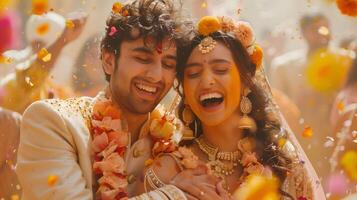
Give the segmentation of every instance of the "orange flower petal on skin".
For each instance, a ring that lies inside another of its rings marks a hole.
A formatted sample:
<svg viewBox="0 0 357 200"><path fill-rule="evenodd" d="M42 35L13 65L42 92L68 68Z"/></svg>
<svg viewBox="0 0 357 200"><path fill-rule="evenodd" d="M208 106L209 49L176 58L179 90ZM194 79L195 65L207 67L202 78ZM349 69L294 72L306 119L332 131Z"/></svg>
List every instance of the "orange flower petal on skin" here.
<svg viewBox="0 0 357 200"><path fill-rule="evenodd" d="M103 117L104 115L104 113L106 109L111 103L108 101L99 101L94 105L93 110L93 114L97 116Z"/></svg>
<svg viewBox="0 0 357 200"><path fill-rule="evenodd" d="M341 13L349 16L356 17L357 15L357 1L355 0L337 0L336 2L337 6L341 12Z"/></svg>
<svg viewBox="0 0 357 200"><path fill-rule="evenodd" d="M313 135L313 131L311 127L306 127L303 132L302 135L303 137L308 138L312 137Z"/></svg>
<svg viewBox="0 0 357 200"><path fill-rule="evenodd" d="M76 26L75 25L72 20L66 20L66 27L72 29Z"/></svg>
<svg viewBox="0 0 357 200"><path fill-rule="evenodd" d="M49 25L48 23L44 23L40 25L39 25L36 30L37 34L42 35L46 35L44 34L48 33L49 29Z"/></svg>
<svg viewBox="0 0 357 200"><path fill-rule="evenodd" d="M263 51L261 47L257 44L254 45L254 50L252 55L251 56L252 62L256 65L256 69L259 69L261 67L263 59Z"/></svg>
<svg viewBox="0 0 357 200"><path fill-rule="evenodd" d="M47 181L48 185L51 186L55 185L58 180L58 176L54 175L49 175Z"/></svg>
<svg viewBox="0 0 357 200"><path fill-rule="evenodd" d="M32 13L36 15L41 15L47 12L48 10L48 0L32 0Z"/></svg>

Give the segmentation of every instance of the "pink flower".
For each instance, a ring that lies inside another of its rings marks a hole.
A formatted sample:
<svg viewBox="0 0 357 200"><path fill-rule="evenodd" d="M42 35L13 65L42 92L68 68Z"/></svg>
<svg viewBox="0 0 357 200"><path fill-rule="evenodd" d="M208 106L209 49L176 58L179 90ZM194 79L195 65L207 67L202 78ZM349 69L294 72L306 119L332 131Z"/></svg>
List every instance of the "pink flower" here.
<svg viewBox="0 0 357 200"><path fill-rule="evenodd" d="M122 188L126 188L128 184L128 183L126 179L127 178L123 178L119 177L113 173L109 172L104 172L104 174L98 181L98 182L100 185L104 185L106 184L110 186L112 188L117 189Z"/></svg>
<svg viewBox="0 0 357 200"><path fill-rule="evenodd" d="M92 125L96 127L102 128L106 130L110 130L117 131L121 130L121 120L119 119L112 120L112 118L110 117L104 117L102 121L94 120L92 120Z"/></svg>
<svg viewBox="0 0 357 200"><path fill-rule="evenodd" d="M93 169L95 170L99 169L103 172L107 172L122 173L120 174L124 173L125 167L125 163L122 157L117 153L112 153L112 154L105 158L104 159L104 160L99 162L95 162L93 165Z"/></svg>
<svg viewBox="0 0 357 200"><path fill-rule="evenodd" d="M111 141L113 142L110 142L108 146L101 152L97 155L104 157L104 158L107 157L114 152L115 152L118 146L115 142L116 141Z"/></svg>
<svg viewBox="0 0 357 200"><path fill-rule="evenodd" d="M127 146L129 141L129 137L127 132L117 131L113 131L109 133L108 132L108 137L110 142L115 141L115 142L118 146L119 147L123 147Z"/></svg>
<svg viewBox="0 0 357 200"><path fill-rule="evenodd" d="M253 43L254 36L252 27L250 25L248 22L240 21L239 20L234 31L236 38L239 39L243 46L247 48L249 46Z"/></svg>
<svg viewBox="0 0 357 200"><path fill-rule="evenodd" d="M113 36L117 31L116 27L114 26L112 26L108 35L111 36Z"/></svg>
<svg viewBox="0 0 357 200"><path fill-rule="evenodd" d="M94 138L92 142L92 150L97 153L98 152L99 152L106 148L108 144L109 143L107 134L106 133L102 133L102 134L94 136Z"/></svg>

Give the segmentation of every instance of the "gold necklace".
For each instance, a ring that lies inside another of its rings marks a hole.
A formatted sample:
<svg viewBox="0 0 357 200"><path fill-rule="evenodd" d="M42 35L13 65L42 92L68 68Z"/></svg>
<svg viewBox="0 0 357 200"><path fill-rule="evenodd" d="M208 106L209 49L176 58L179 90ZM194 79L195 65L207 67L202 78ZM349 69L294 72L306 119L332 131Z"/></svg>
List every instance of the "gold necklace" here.
<svg viewBox="0 0 357 200"><path fill-rule="evenodd" d="M218 148L213 146L209 144L201 137L195 140L198 145L198 146L208 157L209 163L208 163L214 171L217 176L222 177L224 178L225 176L232 175L234 171L234 168L237 167L240 161L241 156L241 152L239 150L232 152L220 152ZM221 161L228 161L231 163L224 163Z"/></svg>

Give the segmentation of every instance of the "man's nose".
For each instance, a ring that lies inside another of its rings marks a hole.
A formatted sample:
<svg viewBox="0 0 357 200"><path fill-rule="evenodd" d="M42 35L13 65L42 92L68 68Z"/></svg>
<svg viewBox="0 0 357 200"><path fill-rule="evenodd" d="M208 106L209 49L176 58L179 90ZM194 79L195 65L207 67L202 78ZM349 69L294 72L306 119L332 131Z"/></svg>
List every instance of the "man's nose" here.
<svg viewBox="0 0 357 200"><path fill-rule="evenodd" d="M148 69L146 74L147 78L148 78L153 82L157 82L161 81L162 77L162 63L160 62L156 63L155 63L151 65Z"/></svg>

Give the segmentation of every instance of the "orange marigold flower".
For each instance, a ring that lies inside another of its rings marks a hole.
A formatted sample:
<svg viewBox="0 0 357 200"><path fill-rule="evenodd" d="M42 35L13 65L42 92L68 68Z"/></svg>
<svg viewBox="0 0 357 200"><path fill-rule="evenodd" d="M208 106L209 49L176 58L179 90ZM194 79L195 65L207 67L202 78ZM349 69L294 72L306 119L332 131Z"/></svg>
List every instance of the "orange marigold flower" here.
<svg viewBox="0 0 357 200"><path fill-rule="evenodd" d="M206 36L221 29L221 25L219 19L216 17L210 16L206 16L202 18L201 19L198 24L198 32L203 35Z"/></svg>
<svg viewBox="0 0 357 200"><path fill-rule="evenodd" d="M349 16L356 17L357 15L357 0L337 0L336 3L338 7L342 14L344 14Z"/></svg>
<svg viewBox="0 0 357 200"><path fill-rule="evenodd" d="M303 137L308 138L309 138L313 136L313 132L312 128L308 126L308 127L305 128L302 134Z"/></svg>
<svg viewBox="0 0 357 200"><path fill-rule="evenodd" d="M123 6L120 2L115 2L112 7L112 9L113 13L118 14L120 14L122 10Z"/></svg>
<svg viewBox="0 0 357 200"><path fill-rule="evenodd" d="M235 25L233 20L231 18L224 16L218 18L220 22L222 31L225 32L230 32L234 30L235 29Z"/></svg>
<svg viewBox="0 0 357 200"><path fill-rule="evenodd" d="M253 54L251 56L252 61L256 66L257 70L258 69L261 67L263 59L263 51L261 47L257 44L255 44L254 47Z"/></svg>
<svg viewBox="0 0 357 200"><path fill-rule="evenodd" d="M37 15L41 15L47 12L48 10L48 0L33 0L32 3L32 13Z"/></svg>
<svg viewBox="0 0 357 200"><path fill-rule="evenodd" d="M49 30L49 25L48 23L44 23L40 25L39 25L36 30L36 32L40 35L45 35Z"/></svg>

